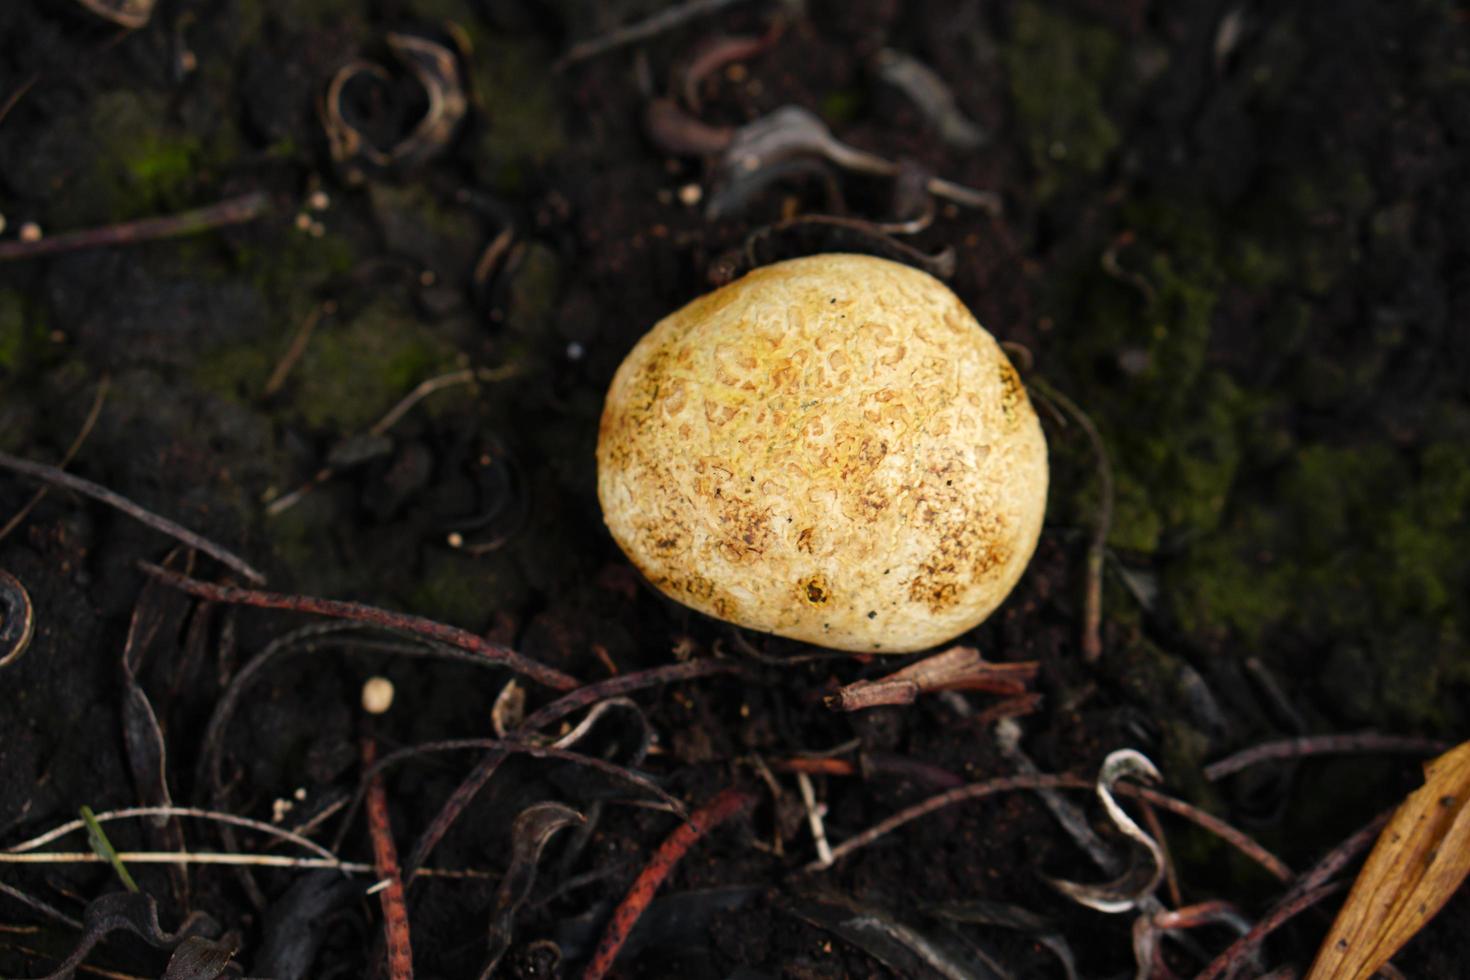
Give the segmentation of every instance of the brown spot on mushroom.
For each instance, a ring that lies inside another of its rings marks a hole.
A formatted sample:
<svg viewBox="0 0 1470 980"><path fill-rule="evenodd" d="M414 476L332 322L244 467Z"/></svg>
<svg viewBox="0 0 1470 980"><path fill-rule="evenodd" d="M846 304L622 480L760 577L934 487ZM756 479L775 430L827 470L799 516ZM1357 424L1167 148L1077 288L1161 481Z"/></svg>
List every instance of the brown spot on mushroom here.
<svg viewBox="0 0 1470 980"><path fill-rule="evenodd" d="M1007 422L1014 424L1022 418L1021 407L1025 406L1029 409L1023 384L1009 361L1001 360L997 366L1001 389L1000 406Z"/></svg>
<svg viewBox="0 0 1470 980"><path fill-rule="evenodd" d="M799 592L804 601L810 605L816 607L824 606L831 598L830 586L822 575L814 575L799 583Z"/></svg>

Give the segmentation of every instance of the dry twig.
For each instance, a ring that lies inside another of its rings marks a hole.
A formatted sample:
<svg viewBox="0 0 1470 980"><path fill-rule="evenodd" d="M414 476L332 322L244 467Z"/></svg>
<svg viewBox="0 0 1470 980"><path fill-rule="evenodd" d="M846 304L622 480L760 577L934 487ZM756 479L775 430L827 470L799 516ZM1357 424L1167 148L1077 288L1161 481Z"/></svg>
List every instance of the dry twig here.
<svg viewBox="0 0 1470 980"><path fill-rule="evenodd" d="M386 629L398 630L468 650L554 689L567 691L582 686L576 678L533 660L507 647L494 643L468 631L419 616L399 613L360 603L284 594L209 583L173 572L148 562L139 562L145 573L185 593L213 602L301 612L366 623Z"/></svg>
<svg viewBox="0 0 1470 980"><path fill-rule="evenodd" d="M59 486L107 504L146 525L188 546L209 555L254 583L265 583L265 576L233 553L174 522L153 513L107 488L64 472L59 468L22 459L0 452L0 467L55 486Z"/></svg>

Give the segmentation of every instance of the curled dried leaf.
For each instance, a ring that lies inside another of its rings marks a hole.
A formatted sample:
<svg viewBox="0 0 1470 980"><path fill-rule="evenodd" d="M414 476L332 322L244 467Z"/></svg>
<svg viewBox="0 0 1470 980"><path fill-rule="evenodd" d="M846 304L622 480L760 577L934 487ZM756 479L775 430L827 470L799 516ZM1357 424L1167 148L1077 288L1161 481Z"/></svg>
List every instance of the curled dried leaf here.
<svg viewBox="0 0 1470 980"><path fill-rule="evenodd" d="M446 150L467 110L468 102L458 56L451 48L422 36L393 32L386 36L387 45L397 60L407 68L423 92L426 107L407 134L384 143L369 132L370 125L351 110L352 92L365 85L386 89L393 84L393 75L377 63L356 59L340 68L330 82L322 106L323 123L332 156L349 181L361 180L367 173L418 166Z"/></svg>
<svg viewBox="0 0 1470 980"><path fill-rule="evenodd" d="M583 823L586 818L576 810L555 802L544 802L527 807L517 816L512 829L511 855L510 864L497 890L489 928L489 955L480 977L488 979L511 944L515 915L525 902L535 884L538 862L543 851L554 835L564 828Z"/></svg>
<svg viewBox="0 0 1470 980"><path fill-rule="evenodd" d="M171 957L162 980L214 980L223 975L233 957L234 947L195 936L185 939L177 948Z"/></svg>
<svg viewBox="0 0 1470 980"><path fill-rule="evenodd" d="M83 6L95 14L124 28L135 29L142 27L148 22L156 4L156 0L76 0Z"/></svg>
<svg viewBox="0 0 1470 980"><path fill-rule="evenodd" d="M939 136L946 143L961 150L973 150L988 141L988 133L966 116L959 107L952 90L932 68L908 54L891 49L884 49L876 56L876 67L880 77L908 97L936 128Z"/></svg>
<svg viewBox="0 0 1470 980"><path fill-rule="evenodd" d="M152 897L140 892L120 892L101 896L89 903L83 915L83 934L72 952L46 980L70 980L94 947L112 933L118 931L131 932L154 948L171 949L179 945L188 937L213 928L213 923L201 914L195 913L188 917L177 932L167 933L160 927L157 904ZM231 956L234 950L222 946ZM196 949L202 951L201 944L195 944Z"/></svg>
<svg viewBox="0 0 1470 980"><path fill-rule="evenodd" d="M1162 777L1149 759L1135 750L1125 749L1110 753L1102 765L1097 782L1097 794L1117 830L1138 844L1133 862L1121 875L1109 882L1093 885L1057 879L1046 879L1057 889L1077 902L1099 911L1113 913L1130 911L1153 892L1163 878L1165 862L1161 846L1145 833L1117 802L1113 794L1113 786L1124 777L1135 777L1147 782L1158 782Z"/></svg>
<svg viewBox="0 0 1470 980"><path fill-rule="evenodd" d="M732 185L755 178L767 168L796 159L809 158L824 159L844 170L878 177L897 178L904 166L877 155L851 146L837 139L817 115L797 106L784 106L737 129L721 157L716 182L724 194ZM1000 198L992 192L976 190L930 175L924 181L924 188L931 194L961 205L998 213L1001 209Z"/></svg>
<svg viewBox="0 0 1470 980"><path fill-rule="evenodd" d="M1404 801L1379 837L1318 954L1307 980L1364 980L1378 970L1444 906L1470 873L1470 742L1465 742L1425 765L1426 783Z"/></svg>
<svg viewBox="0 0 1470 980"><path fill-rule="evenodd" d="M35 623L34 608L28 593L19 580L7 572L0 570L0 668L5 667L20 657L28 647L33 636Z"/></svg>
<svg viewBox="0 0 1470 980"><path fill-rule="evenodd" d="M467 109L464 84L456 54L446 46L416 35L390 33L387 38L389 46L416 76L424 89L429 101L428 109L408 137L392 150L395 162L414 166L435 156L447 146Z"/></svg>
<svg viewBox="0 0 1470 980"><path fill-rule="evenodd" d="M836 894L798 896L778 908L842 939L880 961L901 976L931 980L998 980L1009 975L1008 971L972 944L965 948L945 937L930 935L900 920L885 909Z"/></svg>

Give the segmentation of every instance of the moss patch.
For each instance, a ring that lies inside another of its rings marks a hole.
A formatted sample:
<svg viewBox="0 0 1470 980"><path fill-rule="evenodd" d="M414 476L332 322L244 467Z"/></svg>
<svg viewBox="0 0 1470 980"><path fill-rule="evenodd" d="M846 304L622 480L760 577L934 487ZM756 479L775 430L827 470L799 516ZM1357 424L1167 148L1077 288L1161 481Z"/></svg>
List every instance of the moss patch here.
<svg viewBox="0 0 1470 980"><path fill-rule="evenodd" d="M387 304L364 312L346 323L329 324L317 331L292 376L292 409L308 427L335 432L354 432L368 427L420 382L455 366L454 348L418 319Z"/></svg>
<svg viewBox="0 0 1470 980"><path fill-rule="evenodd" d="M1015 10L1013 35L1004 52L1014 110L1031 161L1041 176L1037 188L1040 199L1050 198L1071 171L1094 175L1103 169L1119 144L1119 131L1107 112L1107 91L1116 81L1120 50L1117 37L1107 29L1070 18L1034 2L1022 2Z"/></svg>
<svg viewBox="0 0 1470 980"><path fill-rule="evenodd" d="M487 123L475 142L474 165L482 180L497 192L510 195L526 192L538 170L543 169L566 144L562 107L555 86L558 76L551 68L553 53L542 41L525 38L500 38L477 34L474 39L471 79L475 104L483 112Z"/></svg>

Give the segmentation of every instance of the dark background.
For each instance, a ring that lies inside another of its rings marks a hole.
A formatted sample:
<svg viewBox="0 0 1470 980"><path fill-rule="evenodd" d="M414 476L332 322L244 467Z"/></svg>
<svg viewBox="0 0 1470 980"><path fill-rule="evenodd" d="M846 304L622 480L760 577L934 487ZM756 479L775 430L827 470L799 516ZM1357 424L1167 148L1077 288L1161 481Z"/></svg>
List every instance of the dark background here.
<svg viewBox="0 0 1470 980"><path fill-rule="evenodd" d="M1098 425L1116 474L1099 663L1080 659L1085 548L1100 504L1094 457L1081 429L1046 419L1053 464L1049 520L1033 564L1008 604L966 639L995 661L1040 660L1041 708L1021 721L1025 748L1043 770L1092 776L1109 750L1137 747L1162 768L1169 791L1234 821L1301 870L1418 784L1411 755L1316 759L1209 784L1202 763L1271 737L1375 730L1460 741L1470 724L1466 522L1470 501L1470 60L1464 8L1444 1L1248 2L743 3L558 71L552 63L573 44L653 13L657 5L450 0L161 1L147 26L128 34L69 1L0 4L0 208L8 241L29 221L49 235L182 211L255 190L270 196L262 219L176 239L0 263L0 450L55 463L80 430L103 376L110 382L98 421L69 469L221 542L267 570L273 589L376 603L468 627L591 681L692 655L745 657L750 676L697 681L636 695L660 742L642 768L694 803L735 781L764 794L754 813L715 832L664 886L697 914L624 963L625 976L889 976L888 966L801 917L823 888L882 909L923 933L981 944L1018 976L1058 976L1056 960L1024 935L936 919L925 907L984 898L1052 916L1088 976L1131 975L1130 919L1071 906L1037 876L1102 877L1030 795L946 809L813 877L794 874L813 854L790 775L777 807L752 763L838 748L903 760L896 773L817 778L834 841L936 791L923 766L971 780L1010 772L972 695L841 717L820 706L822 692L900 661L756 662L805 652L686 613L639 584L599 522L592 453L602 395L620 358L651 323L709 288L750 234L794 214L898 218L888 181L806 170L768 184L727 216L707 218L713 163L656 145L639 120L707 45L783 25L776 40L710 74L697 88L705 124L734 127L789 103L812 109L846 142L1003 197L1004 216L944 205L914 247L956 250L953 287L994 335L1030 351L1031 373L1072 398ZM121 651L140 601L162 621L140 680L162 724L174 800L210 803L195 773L204 725L232 672L301 617L194 611L176 596L145 591L134 561L164 557L168 540L86 499L55 491L0 546L0 564L29 589L39 625L32 649L0 675L0 842L15 842L76 815L139 802L123 747ZM360 682L382 672L397 684L395 708L374 725L384 747L485 734L503 674L361 650L284 659L249 690L228 738L229 807L260 820L301 787L300 814L357 787ZM608 804L589 837L552 843L504 975L546 975L551 937L574 955L676 821L664 814ZM356 57L390 70L354 107L384 147L407 133L426 98L384 46L390 30L410 30L460 49L470 111L437 157L349 182L322 135L323 100L332 74ZM517 761L497 774L429 863L501 871L513 815L537 799L588 807L611 789L578 773ZM421 976L477 975L494 879L430 883L414 891L412 923ZM1210 836L1166 823L1186 901L1226 899L1254 919L1281 887ZM248 974L267 919L299 874L258 873L260 908L231 871L192 869L188 902L235 935ZM407 762L386 779L395 832L406 849L472 763L455 754ZM901 50L934 70L987 141L964 149L879 71L881 50ZM76 937L0 894L0 973L42 976ZM361 976L380 922L376 901L352 892L337 904L312 976ZM76 914L118 883L105 867L0 869L0 880ZM1411 976L1454 976L1469 955L1460 900L1398 960ZM471 366L494 378L430 395L379 439L361 436L420 381ZM1308 915L1267 945L1266 965L1306 964L1329 919ZM817 249L887 247L859 233L762 238L772 257ZM157 977L167 957L121 938L89 962ZM157 865L133 870L172 928L186 911L176 881ZM279 391L266 385L303 323L330 304ZM265 503L309 480L331 455L339 472L277 517ZM0 473L0 521L17 512L35 487ZM109 824L118 847L153 847L145 826ZM738 909L713 915L709 888L739 886ZM370 855L361 819L346 831L345 857ZM193 849L223 849L214 827L188 824ZM479 277L475 265L502 232L510 248ZM1229 941L1224 931L1197 936L1206 956ZM1171 947L1180 974L1203 963Z"/></svg>

